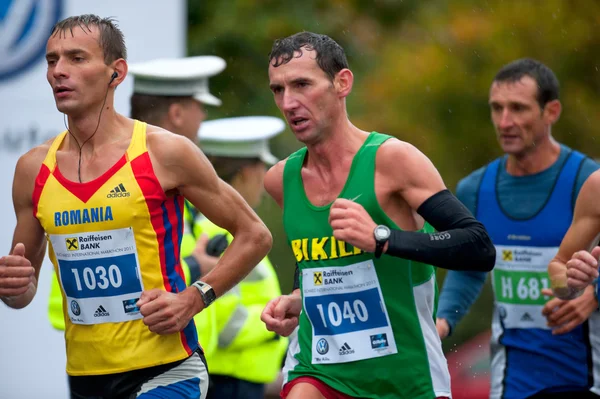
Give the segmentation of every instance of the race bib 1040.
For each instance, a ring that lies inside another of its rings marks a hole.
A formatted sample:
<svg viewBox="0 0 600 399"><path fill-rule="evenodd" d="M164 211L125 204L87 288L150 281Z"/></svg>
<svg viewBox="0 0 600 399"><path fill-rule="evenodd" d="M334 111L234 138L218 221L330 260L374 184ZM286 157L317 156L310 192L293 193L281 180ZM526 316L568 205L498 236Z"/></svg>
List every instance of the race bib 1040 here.
<svg viewBox="0 0 600 399"><path fill-rule="evenodd" d="M312 268L303 270L303 301L304 309L312 325L312 363L341 363L389 355L397 352L394 336L372 260L359 263L342 267Z"/></svg>

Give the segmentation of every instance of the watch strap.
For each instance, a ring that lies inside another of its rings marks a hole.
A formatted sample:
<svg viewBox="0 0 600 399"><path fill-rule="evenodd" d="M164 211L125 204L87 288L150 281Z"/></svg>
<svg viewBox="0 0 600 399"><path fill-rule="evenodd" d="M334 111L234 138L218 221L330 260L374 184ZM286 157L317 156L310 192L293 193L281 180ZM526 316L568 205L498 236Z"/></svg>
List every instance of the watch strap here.
<svg viewBox="0 0 600 399"><path fill-rule="evenodd" d="M198 280L192 284L195 288L197 288L200 294L205 306L206 307L210 306L216 299L216 295L213 288L210 285L199 280Z"/></svg>

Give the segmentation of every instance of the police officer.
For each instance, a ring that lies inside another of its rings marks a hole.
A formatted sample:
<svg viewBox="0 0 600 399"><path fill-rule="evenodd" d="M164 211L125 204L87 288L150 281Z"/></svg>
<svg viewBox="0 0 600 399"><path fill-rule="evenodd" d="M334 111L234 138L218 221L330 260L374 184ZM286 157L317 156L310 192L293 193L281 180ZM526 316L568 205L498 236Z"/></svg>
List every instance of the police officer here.
<svg viewBox="0 0 600 399"><path fill-rule="evenodd" d="M264 397L265 384L272 382L277 377L287 345L287 339L268 331L259 318L262 310L270 300L281 295L278 279L270 259L266 256L241 283L214 304L218 334L218 347L214 352L207 354L211 384L208 398L260 399ZM202 124L199 133L199 140L202 149L212 163L219 176L234 187L254 209L260 205L263 192L263 179L267 165L272 165L278 161L269 151L268 139L282 132L286 126L282 120L272 117L239 117L208 121ZM234 237L205 218L200 218L198 227L211 238L208 252L212 255L218 255Z"/></svg>

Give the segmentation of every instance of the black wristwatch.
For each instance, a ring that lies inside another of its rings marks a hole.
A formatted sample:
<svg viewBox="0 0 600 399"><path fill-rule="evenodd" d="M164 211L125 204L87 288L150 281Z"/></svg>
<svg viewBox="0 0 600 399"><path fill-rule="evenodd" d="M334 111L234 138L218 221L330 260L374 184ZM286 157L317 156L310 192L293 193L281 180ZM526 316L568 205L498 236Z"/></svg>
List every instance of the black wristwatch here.
<svg viewBox="0 0 600 399"><path fill-rule="evenodd" d="M203 301L206 308L216 300L216 295L213 288L210 285L199 280L198 280L191 285L197 288L201 296Z"/></svg>
<svg viewBox="0 0 600 399"><path fill-rule="evenodd" d="M374 230L374 235L376 243L375 253L374 254L377 259L381 257L385 244L389 239L391 234L391 230L387 226L383 225L378 225Z"/></svg>

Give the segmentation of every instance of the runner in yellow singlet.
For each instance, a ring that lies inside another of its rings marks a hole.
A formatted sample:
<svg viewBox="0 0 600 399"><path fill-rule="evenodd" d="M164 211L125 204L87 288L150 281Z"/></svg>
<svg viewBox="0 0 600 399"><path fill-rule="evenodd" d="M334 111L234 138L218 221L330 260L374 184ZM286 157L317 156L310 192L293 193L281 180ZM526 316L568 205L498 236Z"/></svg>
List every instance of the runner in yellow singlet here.
<svg viewBox="0 0 600 399"><path fill-rule="evenodd" d="M189 140L165 130L121 116L113 108L115 88L127 77L126 51L122 33L111 20L90 15L65 18L55 26L47 43L47 78L52 88L58 110L68 116L68 130L46 143L31 150L20 158L16 167L13 188L13 200L17 221L10 254L0 258L0 299L11 308L23 308L33 301L47 241L50 256L60 281L69 317L66 322L67 370L72 398L202 398L206 397L207 375L192 318L242 279L269 251L272 239L268 230L239 194L220 179L199 149ZM231 233L235 238L212 271L187 289L179 260L184 196L208 218Z"/></svg>

